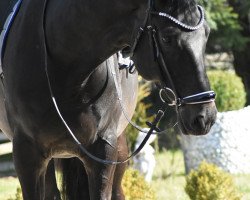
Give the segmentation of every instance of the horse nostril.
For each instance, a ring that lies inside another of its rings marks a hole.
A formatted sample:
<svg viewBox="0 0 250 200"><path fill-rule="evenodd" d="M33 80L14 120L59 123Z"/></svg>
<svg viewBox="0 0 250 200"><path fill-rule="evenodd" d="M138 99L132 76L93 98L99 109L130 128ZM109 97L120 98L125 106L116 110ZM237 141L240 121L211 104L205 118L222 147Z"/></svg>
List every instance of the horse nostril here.
<svg viewBox="0 0 250 200"><path fill-rule="evenodd" d="M196 118L195 119L193 123L193 128L197 130L197 129L200 130L204 130L206 128L205 121L205 117L203 116L199 116Z"/></svg>

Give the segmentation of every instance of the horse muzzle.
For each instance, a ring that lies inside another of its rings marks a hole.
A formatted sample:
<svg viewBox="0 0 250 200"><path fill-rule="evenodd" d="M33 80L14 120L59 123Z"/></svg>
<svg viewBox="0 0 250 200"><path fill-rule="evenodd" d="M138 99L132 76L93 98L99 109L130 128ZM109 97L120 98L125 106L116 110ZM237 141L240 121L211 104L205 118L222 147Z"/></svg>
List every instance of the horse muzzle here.
<svg viewBox="0 0 250 200"><path fill-rule="evenodd" d="M201 104L197 104L191 105L193 104L183 106L178 109L178 120L179 126L183 134L188 135L204 135L208 133L215 122L216 118L217 110L214 102L207 102L209 103Z"/></svg>
<svg viewBox="0 0 250 200"><path fill-rule="evenodd" d="M182 133L189 135L203 135L207 134L214 123L215 122L217 110L215 104L215 99L216 95L214 91L208 91L202 92L181 98L177 97L176 93L170 88L165 87L160 90L159 95L162 101L168 105L168 106L172 106L176 107L177 114L178 118L178 123Z"/></svg>

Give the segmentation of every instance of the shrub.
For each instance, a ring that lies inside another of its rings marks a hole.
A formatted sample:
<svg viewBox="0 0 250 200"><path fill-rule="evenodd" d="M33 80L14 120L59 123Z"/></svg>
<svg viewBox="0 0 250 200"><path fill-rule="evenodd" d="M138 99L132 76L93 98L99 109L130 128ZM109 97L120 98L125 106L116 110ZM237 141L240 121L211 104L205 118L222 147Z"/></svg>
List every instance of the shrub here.
<svg viewBox="0 0 250 200"><path fill-rule="evenodd" d="M241 80L235 73L227 71L218 70L214 70L212 71L208 71L208 77L210 81L211 88L215 91L217 95L216 98L216 104L218 111L222 112L225 111L236 110L244 107L244 106L246 102L246 94L244 88L244 86Z"/></svg>
<svg viewBox="0 0 250 200"><path fill-rule="evenodd" d="M237 191L232 179L231 175L223 171L216 166L212 164L210 164L203 162L196 171L192 170L188 176L186 178L186 185L185 190L191 200L240 200L241 196Z"/></svg>
<svg viewBox="0 0 250 200"><path fill-rule="evenodd" d="M130 168L128 169L127 169L123 178L122 185L125 197L126 197L126 200L156 200L156 196L155 193L148 184L145 180L143 176L139 174L140 173L136 170Z"/></svg>

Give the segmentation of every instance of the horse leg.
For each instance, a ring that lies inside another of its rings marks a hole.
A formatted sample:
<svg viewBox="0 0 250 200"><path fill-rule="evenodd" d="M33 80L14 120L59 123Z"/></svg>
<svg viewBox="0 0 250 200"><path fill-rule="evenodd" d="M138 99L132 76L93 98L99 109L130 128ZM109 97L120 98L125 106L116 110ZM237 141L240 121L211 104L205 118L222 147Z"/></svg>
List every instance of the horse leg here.
<svg viewBox="0 0 250 200"><path fill-rule="evenodd" d="M90 200L109 200L111 199L112 191L113 179L115 168L115 166L113 165L102 164L90 159L86 160L85 161L86 167L86 171L88 176L89 186L89 190ZM112 146L105 141L99 138L94 145L91 152L95 155L101 158L108 160L116 160L117 158L117 147L112 145ZM115 144L117 145L116 141Z"/></svg>
<svg viewBox="0 0 250 200"><path fill-rule="evenodd" d="M113 183L112 190L112 200L125 200L125 197L123 193L122 186L122 179L124 174L127 167L127 163L123 163L125 164L120 164L116 166ZM125 160L128 156L128 148L125 134L123 133L118 139L118 161L120 161Z"/></svg>
<svg viewBox="0 0 250 200"><path fill-rule="evenodd" d="M61 200L60 192L57 187L57 185L55 173L54 159L51 159L49 163L47 169L45 180L45 200Z"/></svg>
<svg viewBox="0 0 250 200"><path fill-rule="evenodd" d="M23 135L18 136L17 134L13 139L13 158L17 175L19 179L21 186L24 200L43 200L45 196L45 176L48 160L44 157L42 152L39 149L38 145Z"/></svg>

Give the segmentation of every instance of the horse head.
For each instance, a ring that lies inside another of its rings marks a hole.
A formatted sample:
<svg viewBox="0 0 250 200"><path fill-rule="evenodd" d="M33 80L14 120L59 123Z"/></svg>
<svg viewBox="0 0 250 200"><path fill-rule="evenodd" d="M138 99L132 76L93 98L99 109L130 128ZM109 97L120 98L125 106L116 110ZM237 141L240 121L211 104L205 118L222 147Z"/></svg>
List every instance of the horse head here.
<svg viewBox="0 0 250 200"><path fill-rule="evenodd" d="M125 53L130 53L139 73L146 79L155 81L164 88L161 97L172 98L177 109L179 126L184 134L201 135L208 133L215 120L217 111L214 101L215 93L211 91L204 64L204 57L206 44L210 30L208 25L205 20L203 9L193 1L181 0L177 0L173 1L169 0L160 0L155 3L149 0L149 7L147 11L147 16L142 24L137 38Z"/></svg>

